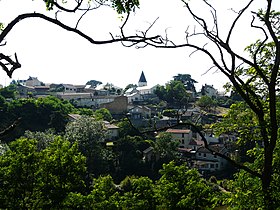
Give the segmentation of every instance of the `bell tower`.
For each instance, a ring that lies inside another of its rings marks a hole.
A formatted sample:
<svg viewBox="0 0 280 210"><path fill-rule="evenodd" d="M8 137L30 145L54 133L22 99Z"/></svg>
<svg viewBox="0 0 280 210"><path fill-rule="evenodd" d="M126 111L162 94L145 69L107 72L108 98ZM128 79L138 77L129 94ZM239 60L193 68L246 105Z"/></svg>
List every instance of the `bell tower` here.
<svg viewBox="0 0 280 210"><path fill-rule="evenodd" d="M140 78L138 82L138 87L148 86L147 85L147 81L145 77L143 70L140 77Z"/></svg>

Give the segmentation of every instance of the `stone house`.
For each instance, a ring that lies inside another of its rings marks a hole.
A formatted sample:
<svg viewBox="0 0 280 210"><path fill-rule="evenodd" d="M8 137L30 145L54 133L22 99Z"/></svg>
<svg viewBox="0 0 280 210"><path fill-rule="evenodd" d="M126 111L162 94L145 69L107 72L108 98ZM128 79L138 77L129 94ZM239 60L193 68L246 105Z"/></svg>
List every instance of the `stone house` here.
<svg viewBox="0 0 280 210"><path fill-rule="evenodd" d="M166 132L171 134L172 136L172 140L175 140L179 142L179 148L188 148L189 144L192 139L192 131L188 129L170 129L172 128L168 129L167 128Z"/></svg>
<svg viewBox="0 0 280 210"><path fill-rule="evenodd" d="M23 84L17 84L17 90L19 94L20 97L27 97L29 93L34 94L35 94L35 88L31 86L21 85Z"/></svg>
<svg viewBox="0 0 280 210"><path fill-rule="evenodd" d="M38 77L31 77L31 76L25 81L25 85L28 86L34 87L37 86L42 86L43 83L36 78Z"/></svg>
<svg viewBox="0 0 280 210"><path fill-rule="evenodd" d="M59 92L68 93L76 93L77 91L77 89L74 85L70 84L59 84L56 88Z"/></svg>
<svg viewBox="0 0 280 210"><path fill-rule="evenodd" d="M106 128L107 128L108 132L109 139L107 140L114 140L118 138L119 134L119 127L113 124L108 123L110 122L104 121L103 121Z"/></svg>
<svg viewBox="0 0 280 210"><path fill-rule="evenodd" d="M205 95L210 97L213 98L217 98L218 94L218 90L217 90L212 86L214 85L210 85L204 84L206 85L202 86L201 93L201 95Z"/></svg>
<svg viewBox="0 0 280 210"><path fill-rule="evenodd" d="M99 99L100 100L105 99L103 100L108 100L107 102L103 101L99 101L99 108L105 108L109 110L112 115L125 114L127 111L128 101L126 96L110 95L112 96L96 96L92 99L95 100Z"/></svg>
<svg viewBox="0 0 280 210"><path fill-rule="evenodd" d="M50 89L49 85L44 85L46 86L35 86L34 88L36 96L37 95L49 95L49 89Z"/></svg>
<svg viewBox="0 0 280 210"><path fill-rule="evenodd" d="M151 109L149 107L145 106L142 106L138 105L136 106L128 106L128 113L130 114L130 118L135 120L136 119L145 119L145 118L147 119L151 117Z"/></svg>
<svg viewBox="0 0 280 210"><path fill-rule="evenodd" d="M202 171L206 171L210 172L217 171L225 169L227 162L225 159L220 157L216 155L211 153L209 150L204 147L201 147L196 150L195 157L193 161L193 166L199 170ZM209 147L215 151L225 155L229 155L228 154L227 150L223 144L216 144L214 145L210 145Z"/></svg>

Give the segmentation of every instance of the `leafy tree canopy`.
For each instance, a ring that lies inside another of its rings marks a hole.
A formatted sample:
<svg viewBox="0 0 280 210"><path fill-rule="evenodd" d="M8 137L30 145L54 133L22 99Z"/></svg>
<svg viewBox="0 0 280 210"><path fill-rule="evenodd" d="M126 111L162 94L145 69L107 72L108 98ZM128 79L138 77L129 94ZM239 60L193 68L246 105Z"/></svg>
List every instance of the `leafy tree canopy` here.
<svg viewBox="0 0 280 210"><path fill-rule="evenodd" d="M204 96L200 96L202 97L196 101L196 105L197 105L203 109L205 110L209 110L208 111L217 106L217 101L206 95L202 95Z"/></svg>
<svg viewBox="0 0 280 210"><path fill-rule="evenodd" d="M94 115L96 120L104 120L110 122L113 118L109 110L105 108L101 108L99 109L94 112Z"/></svg>
<svg viewBox="0 0 280 210"><path fill-rule="evenodd" d="M188 90L196 92L196 90L194 84L198 82L197 81L193 79L192 79L190 74L179 74L175 76L173 76L173 77L175 81L181 81L184 85L187 91Z"/></svg>
<svg viewBox="0 0 280 210"><path fill-rule="evenodd" d="M85 176L85 159L78 151L77 144L71 144L60 137L56 137L54 141L46 148L40 151L37 149L37 141L33 139L22 138L12 142L9 146L9 150L0 156L0 183L1 187L0 192L0 209L40 209L61 208L62 202L70 192L80 191L83 189L84 185L83 177Z"/></svg>
<svg viewBox="0 0 280 210"><path fill-rule="evenodd" d="M172 80L164 86L157 86L155 93L159 98L160 99L165 101L169 103L170 104L182 106L187 104L189 98L189 94L186 91L186 89L184 85L181 81L176 81Z"/></svg>
<svg viewBox="0 0 280 210"><path fill-rule="evenodd" d="M103 83L100 81L95 80L91 80L87 82L86 85L89 85L93 88L95 88L99 85Z"/></svg>

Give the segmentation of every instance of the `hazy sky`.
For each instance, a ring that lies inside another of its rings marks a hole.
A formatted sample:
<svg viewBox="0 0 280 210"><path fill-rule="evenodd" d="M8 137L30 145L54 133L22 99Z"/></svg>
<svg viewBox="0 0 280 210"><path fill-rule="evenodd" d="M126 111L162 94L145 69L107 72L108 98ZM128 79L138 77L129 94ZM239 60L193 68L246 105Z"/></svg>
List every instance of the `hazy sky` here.
<svg viewBox="0 0 280 210"><path fill-rule="evenodd" d="M123 47L120 43L103 45L94 45L75 34L66 31L43 20L34 18L24 20L17 24L7 37L7 45L1 48L1 52L12 55L16 52L23 67L14 72L13 79L26 79L30 76L38 77L40 81L47 83L60 83L83 84L92 79L105 83L109 82L124 88L129 83L137 83L142 70L144 72L149 85L166 83L179 73L184 74L191 74L193 78L199 82L197 86L198 90L206 83L220 89L227 79L221 74L213 71L204 74L211 66L210 60L201 53L196 53L189 57L192 50L187 48L175 49L157 49L150 47L139 49ZM151 30L149 35L165 34L166 28L170 39L178 43L183 43L186 27L193 28L194 24L181 0L140 0L140 8L132 16L125 29L128 35L134 35L136 30L143 30L159 16L159 19ZM105 40L110 38L110 33L119 34L119 28L122 22L114 10L107 7L103 7L88 13L81 21L78 28L98 40ZM41 0L0 0L0 22L7 24L18 15L27 12L43 12L53 17L53 12L47 12ZM242 0L208 0L214 3L217 8L221 34L226 33L235 14L229 9L234 8L237 12L248 1ZM234 48L240 51L258 37L258 32L249 28L251 17L249 12L238 24L231 43ZM192 0L193 7L198 14L210 19L210 13L206 7L202 7L201 0ZM58 18L74 26L80 16L73 14L68 16L58 13ZM0 84L8 85L11 80L0 70ZM257 0L250 11L260 7L266 0ZM197 38L192 41L203 45L204 41ZM275 5L279 11L280 2Z"/></svg>

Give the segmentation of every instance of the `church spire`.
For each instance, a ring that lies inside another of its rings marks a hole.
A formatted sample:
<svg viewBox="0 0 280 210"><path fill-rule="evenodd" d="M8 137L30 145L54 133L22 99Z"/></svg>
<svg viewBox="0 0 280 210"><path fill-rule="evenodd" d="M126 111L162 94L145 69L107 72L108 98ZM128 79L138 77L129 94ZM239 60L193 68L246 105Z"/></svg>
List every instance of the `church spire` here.
<svg viewBox="0 0 280 210"><path fill-rule="evenodd" d="M138 82L138 86L140 87L147 86L147 81L145 77L143 70L140 77L140 78Z"/></svg>

